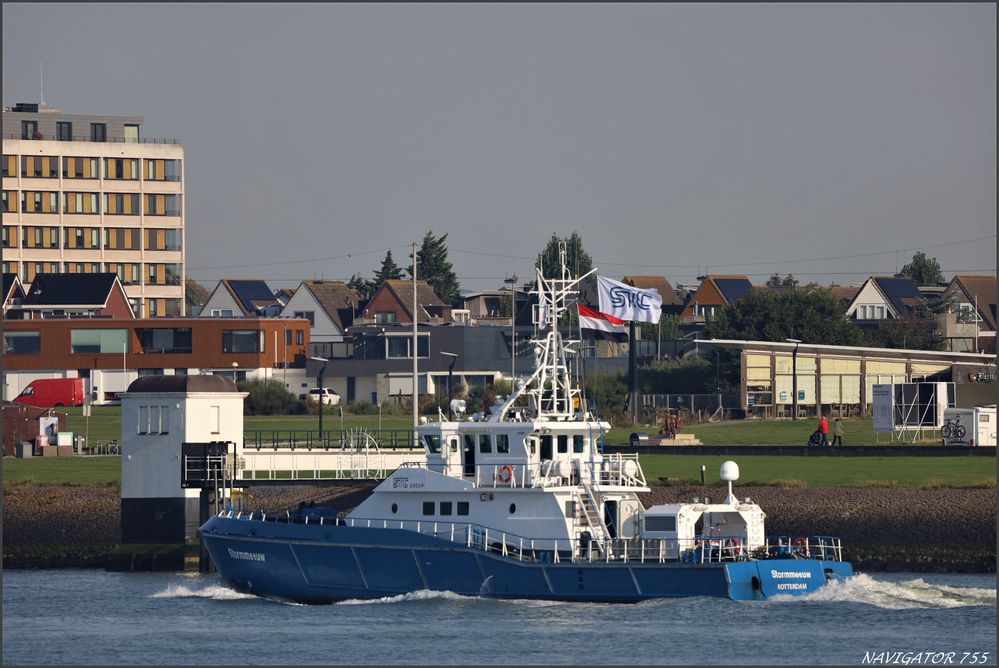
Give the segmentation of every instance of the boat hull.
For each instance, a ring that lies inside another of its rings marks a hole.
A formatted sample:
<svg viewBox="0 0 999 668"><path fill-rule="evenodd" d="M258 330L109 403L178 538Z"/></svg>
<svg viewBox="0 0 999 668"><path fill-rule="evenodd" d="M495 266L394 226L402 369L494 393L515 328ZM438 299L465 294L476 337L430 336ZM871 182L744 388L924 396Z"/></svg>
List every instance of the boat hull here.
<svg viewBox="0 0 999 668"><path fill-rule="evenodd" d="M715 596L741 600L758 600L782 594L804 594L820 588L830 577L852 576L852 567L848 562L784 559L697 564L648 562L538 563L487 551L409 531L361 527L309 525L214 517L199 532L221 577L238 589L261 595L314 603L389 597L421 590L448 591L465 595L518 599L617 602L634 602L656 598L699 596Z"/></svg>

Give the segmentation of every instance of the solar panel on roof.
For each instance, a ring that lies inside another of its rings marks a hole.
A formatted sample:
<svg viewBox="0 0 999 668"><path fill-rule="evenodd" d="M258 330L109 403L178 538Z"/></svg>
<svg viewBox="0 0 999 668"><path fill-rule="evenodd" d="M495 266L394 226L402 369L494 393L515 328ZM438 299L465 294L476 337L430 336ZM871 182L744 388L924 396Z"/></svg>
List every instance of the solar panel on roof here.
<svg viewBox="0 0 999 668"><path fill-rule="evenodd" d="M748 279L740 278L718 278L714 282L730 304L737 301L752 289L752 285Z"/></svg>

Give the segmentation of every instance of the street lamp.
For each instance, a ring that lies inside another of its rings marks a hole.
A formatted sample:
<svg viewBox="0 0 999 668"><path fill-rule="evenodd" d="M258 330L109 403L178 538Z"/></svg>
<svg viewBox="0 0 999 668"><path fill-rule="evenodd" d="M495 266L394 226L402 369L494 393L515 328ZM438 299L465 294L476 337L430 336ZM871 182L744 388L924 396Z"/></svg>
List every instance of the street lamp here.
<svg viewBox="0 0 999 668"><path fill-rule="evenodd" d="M795 344L792 355L792 391L793 395L792 399L793 411L792 420L798 420L798 411L797 370L796 362L798 347L802 340L787 338L784 341Z"/></svg>
<svg viewBox="0 0 999 668"><path fill-rule="evenodd" d="M450 358L450 362L448 368L448 395L449 417L453 420L452 403L452 376L453 368L459 355L449 352L441 351L441 355Z"/></svg>
<svg viewBox="0 0 999 668"><path fill-rule="evenodd" d="M323 384L323 380L325 369L329 359L315 356L310 356L309 359L323 363L319 370L317 380L320 391L318 398L319 402L319 436L321 441L323 437L323 407L325 395Z"/></svg>
<svg viewBox="0 0 999 668"><path fill-rule="evenodd" d="M237 382L237 374L238 362L233 361L231 364L233 371L233 383L236 384Z"/></svg>
<svg viewBox="0 0 999 668"><path fill-rule="evenodd" d="M511 393L514 389L516 360L516 347L515 343L516 333L515 327L516 321L516 291L515 286L518 279L516 274L508 278L503 281L510 286L511 296Z"/></svg>

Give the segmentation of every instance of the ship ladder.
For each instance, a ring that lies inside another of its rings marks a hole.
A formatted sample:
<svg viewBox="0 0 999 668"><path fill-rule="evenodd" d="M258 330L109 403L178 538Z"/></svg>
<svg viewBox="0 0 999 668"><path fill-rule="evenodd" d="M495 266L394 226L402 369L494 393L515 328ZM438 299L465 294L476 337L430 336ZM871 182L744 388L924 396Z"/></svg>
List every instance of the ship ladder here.
<svg viewBox="0 0 999 668"><path fill-rule="evenodd" d="M582 486L584 493L574 490L575 500L583 510L583 514L586 524L590 531L591 541L595 543L599 554L601 558L607 558L608 541L609 533L598 511L599 507L589 485L583 482Z"/></svg>

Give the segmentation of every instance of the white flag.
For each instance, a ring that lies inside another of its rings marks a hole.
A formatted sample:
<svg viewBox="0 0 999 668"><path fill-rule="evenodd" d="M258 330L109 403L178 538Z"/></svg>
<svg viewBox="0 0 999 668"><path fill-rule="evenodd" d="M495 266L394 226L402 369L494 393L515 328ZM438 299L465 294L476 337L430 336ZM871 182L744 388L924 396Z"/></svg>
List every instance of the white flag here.
<svg viewBox="0 0 999 668"><path fill-rule="evenodd" d="M661 316L662 298L656 289L640 289L615 280L598 275L599 310L622 320L644 322L658 323Z"/></svg>

